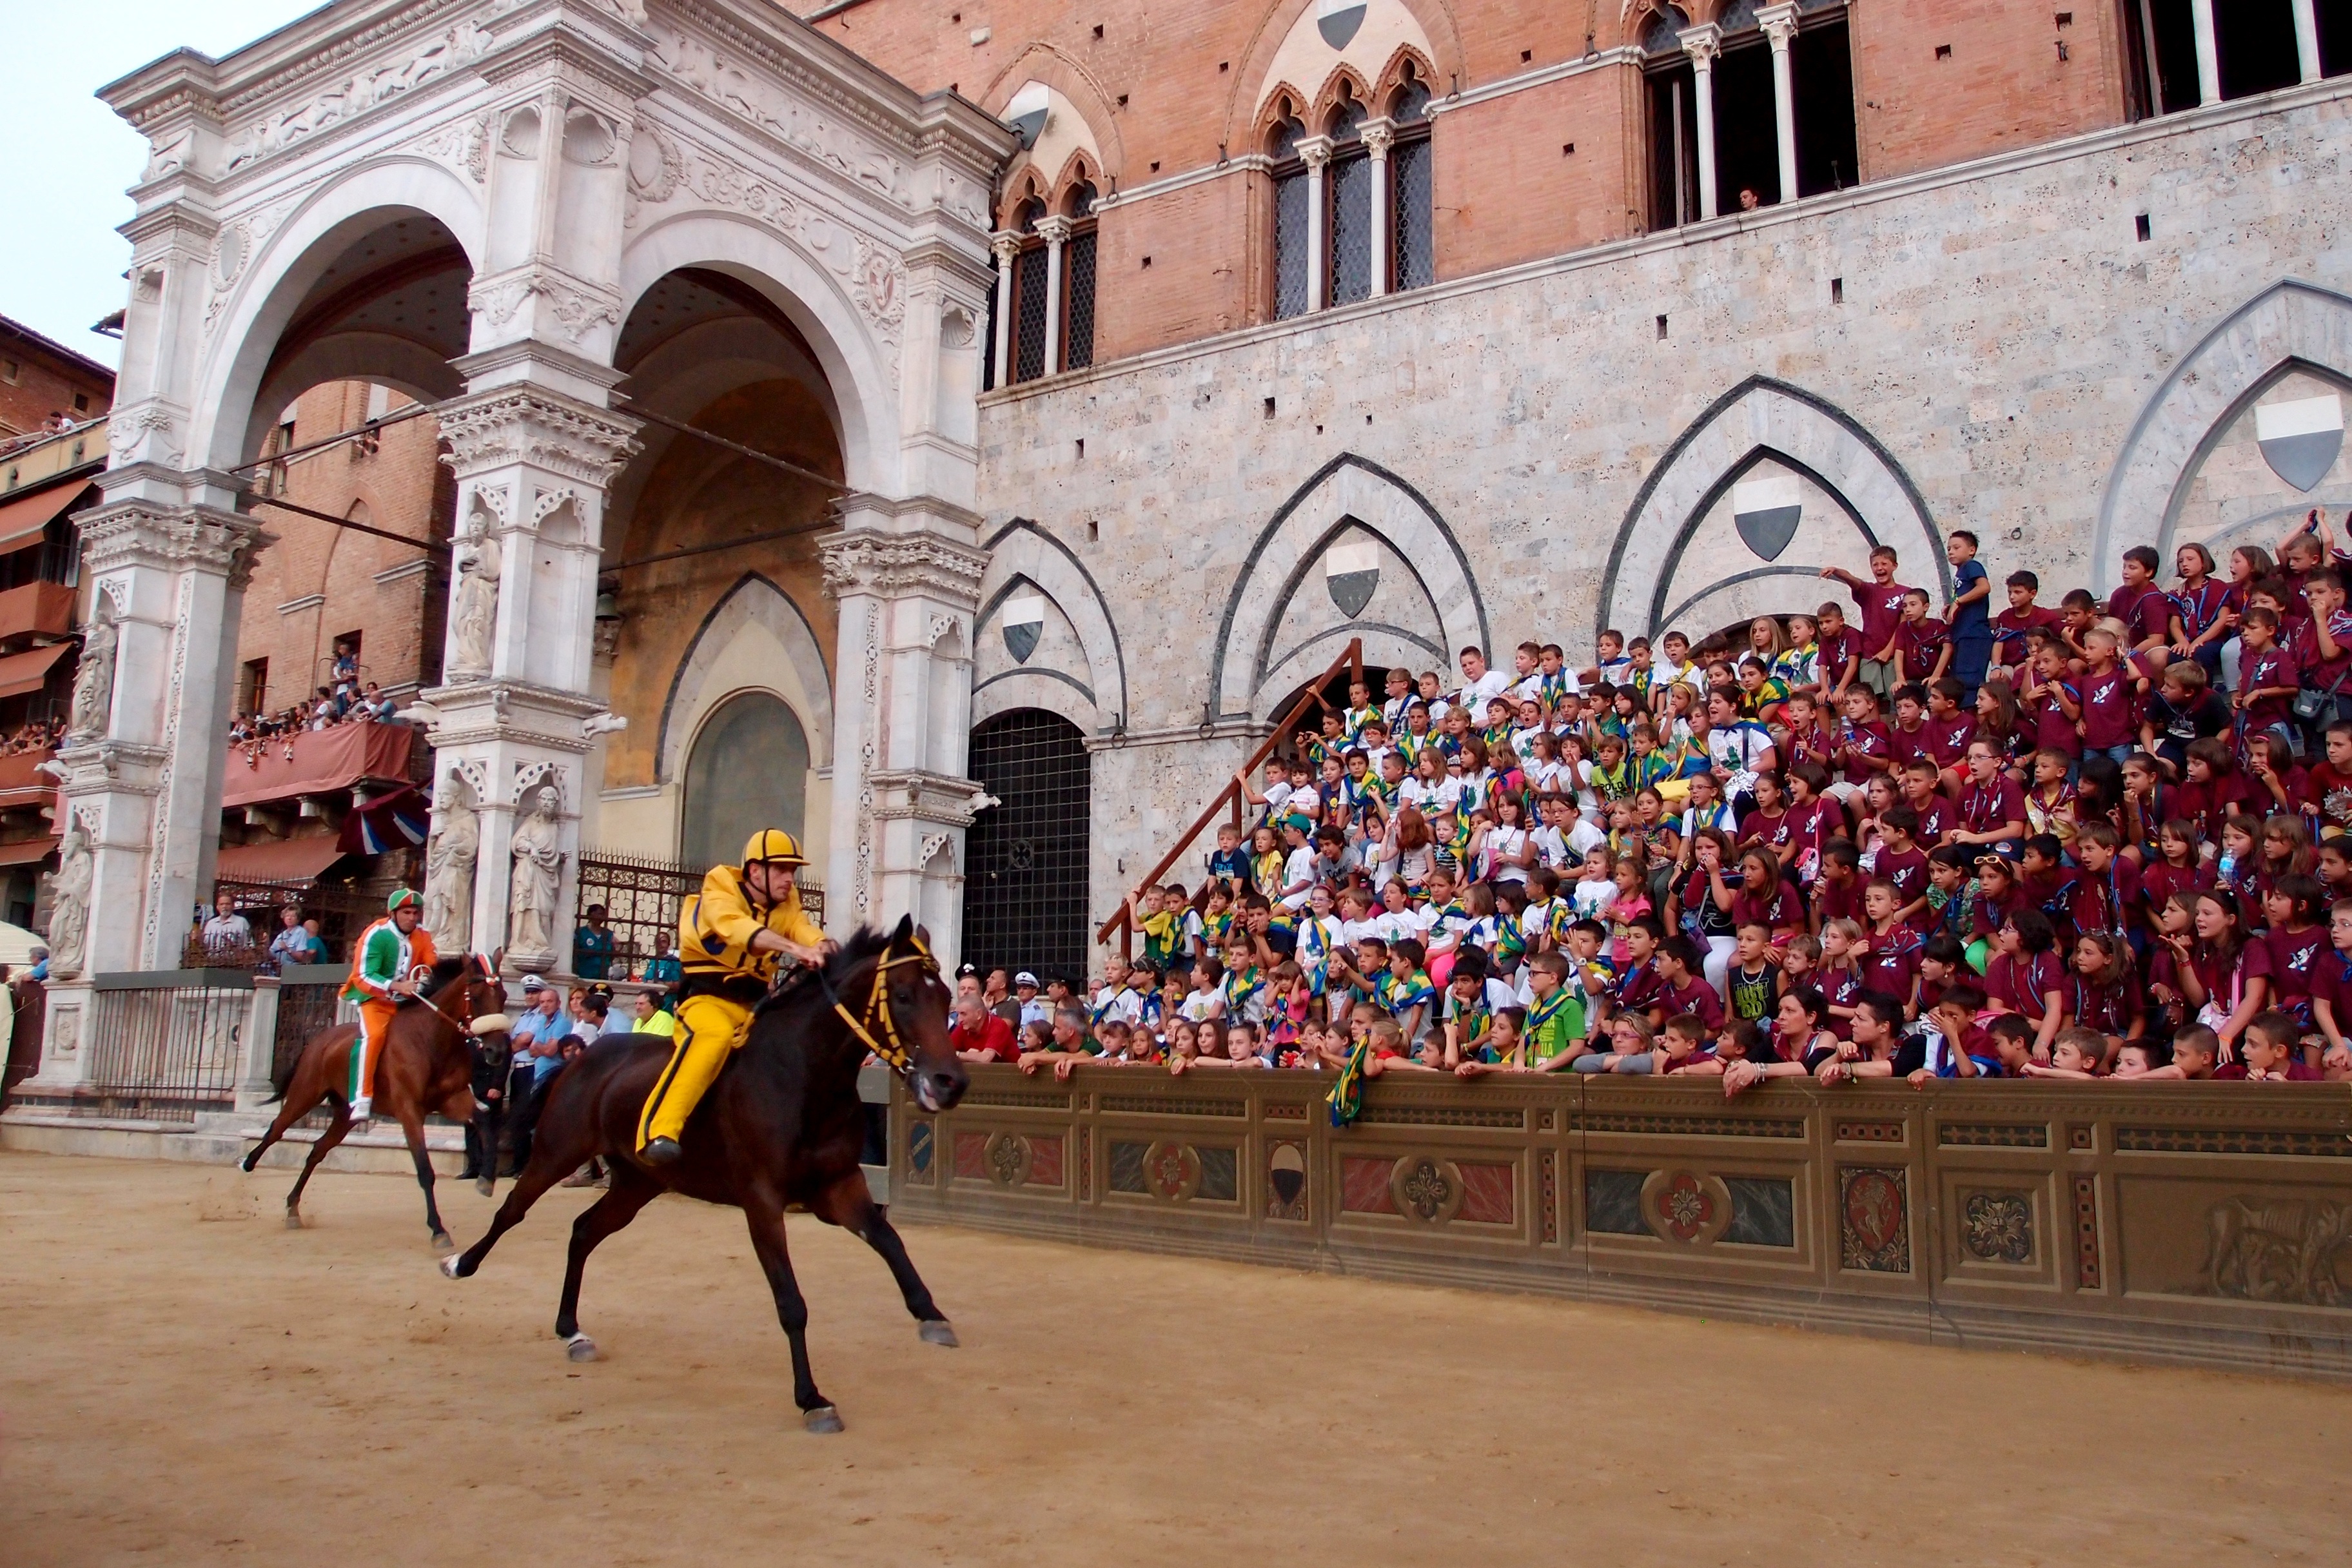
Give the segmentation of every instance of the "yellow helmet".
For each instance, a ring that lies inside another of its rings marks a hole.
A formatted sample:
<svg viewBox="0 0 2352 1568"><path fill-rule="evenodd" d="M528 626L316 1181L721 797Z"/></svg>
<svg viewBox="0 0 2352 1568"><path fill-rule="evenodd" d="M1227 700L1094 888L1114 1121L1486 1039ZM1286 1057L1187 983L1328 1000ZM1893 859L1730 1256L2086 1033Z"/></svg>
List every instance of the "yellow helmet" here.
<svg viewBox="0 0 2352 1568"><path fill-rule="evenodd" d="M746 866L761 862L778 863L803 867L807 862L795 837L783 830L770 828L754 833L745 846L741 862Z"/></svg>

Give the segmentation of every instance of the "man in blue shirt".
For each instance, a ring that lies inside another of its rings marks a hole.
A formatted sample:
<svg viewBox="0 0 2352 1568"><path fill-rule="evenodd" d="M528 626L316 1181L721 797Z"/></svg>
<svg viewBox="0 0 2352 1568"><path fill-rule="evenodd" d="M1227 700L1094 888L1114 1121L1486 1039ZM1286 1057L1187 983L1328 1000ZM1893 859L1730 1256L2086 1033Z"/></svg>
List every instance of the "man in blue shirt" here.
<svg viewBox="0 0 2352 1568"><path fill-rule="evenodd" d="M585 910L585 923L575 931L573 963L574 973L583 980L600 981L607 979L615 944L614 935L606 924L607 913L604 906L593 903Z"/></svg>
<svg viewBox="0 0 2352 1568"><path fill-rule="evenodd" d="M1977 561L1978 541L1974 532L1962 530L1948 533L1946 553L1954 574L1954 596L1945 615L1953 645L1953 657L1948 672L1966 688L1962 710L1972 710L1978 690L1988 671L1993 643L1989 607L1990 581L1984 566Z"/></svg>
<svg viewBox="0 0 2352 1568"><path fill-rule="evenodd" d="M513 1054L509 1088L509 1122L514 1171L519 1172L528 1163L535 1124L546 1086L562 1065L562 1046L577 1026L563 1006L562 993L534 974L524 979L525 1009L514 1022L510 1034Z"/></svg>

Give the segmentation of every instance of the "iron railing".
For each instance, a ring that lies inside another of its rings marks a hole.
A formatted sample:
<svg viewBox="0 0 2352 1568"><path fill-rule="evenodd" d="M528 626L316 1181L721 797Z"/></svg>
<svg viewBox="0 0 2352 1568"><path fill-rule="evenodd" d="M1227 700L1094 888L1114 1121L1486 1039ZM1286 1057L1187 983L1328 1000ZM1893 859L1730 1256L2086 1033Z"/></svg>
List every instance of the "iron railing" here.
<svg viewBox="0 0 2352 1568"><path fill-rule="evenodd" d="M251 974L225 969L99 975L95 980L89 1028L88 1091L74 1100L74 1114L191 1123L200 1110L226 1109L232 1103L242 1060L242 1034L251 1015Z"/></svg>
<svg viewBox="0 0 2352 1568"><path fill-rule="evenodd" d="M336 1025L341 1018L341 990L348 979L348 968L340 964L293 966L280 973L276 1033L273 1047L272 1082L280 1081L315 1035Z"/></svg>
<svg viewBox="0 0 2352 1568"><path fill-rule="evenodd" d="M602 904L615 942L604 980L636 981L645 979L645 965L657 952L657 939L667 935L674 953L682 903L700 889L707 869L665 859L631 856L599 849L583 851L578 864L575 929L587 925L587 910ZM820 927L824 923L824 890L803 876L796 880L803 910ZM577 973L578 953L572 957Z"/></svg>

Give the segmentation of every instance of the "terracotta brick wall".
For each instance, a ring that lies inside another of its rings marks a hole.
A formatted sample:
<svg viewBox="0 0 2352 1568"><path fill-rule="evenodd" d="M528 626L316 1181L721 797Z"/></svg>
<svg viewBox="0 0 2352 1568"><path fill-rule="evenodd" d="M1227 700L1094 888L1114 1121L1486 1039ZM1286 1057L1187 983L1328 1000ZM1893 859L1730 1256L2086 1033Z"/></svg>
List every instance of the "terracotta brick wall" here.
<svg viewBox="0 0 2352 1568"><path fill-rule="evenodd" d="M0 437L36 430L54 413L63 413L79 423L106 413L112 399L112 376L58 357L0 325ZM84 407L76 408L75 396L82 397Z"/></svg>
<svg viewBox="0 0 2352 1568"><path fill-rule="evenodd" d="M278 510L260 513L277 541L262 552L244 600L238 637L238 668L256 658L268 659L267 704L272 710L299 700L322 682L337 635L360 631L363 677L388 688L428 684L439 677L446 543L454 506L454 485L438 458L437 428L428 415L382 430L372 451L360 442L347 443L287 464L285 497L307 508L349 518L363 504L366 522L381 530L438 542L432 552ZM356 426L367 418L371 389L363 383L334 383L313 388L298 401L292 444L298 446ZM429 563L423 570L395 570L420 560ZM405 400L394 394L388 405L396 410Z"/></svg>
<svg viewBox="0 0 2352 1568"><path fill-rule="evenodd" d="M1047 81L1086 110L1107 165L1105 187L1129 188L1215 164L1221 146L1235 155L1250 149L1257 93L1280 42L1308 0L1175 0L1148 7L1131 1L1073 7L1062 0L869 0L821 22L819 27L921 90L950 87L993 110L1028 78ZM1860 158L1864 178L1881 178L2058 138L2120 121L2124 109L2116 0L1853 0L1850 8ZM1638 70L1591 71L1440 114L1433 137L1438 275L1453 279L1636 233L1646 205L1646 104ZM1265 315L1271 216L1262 181L1234 174L1103 214L1097 363L1251 323ZM1563 63L1622 41L1620 4L1561 5L1552 0L1406 0L1431 41L1440 97Z"/></svg>
<svg viewBox="0 0 2352 1568"><path fill-rule="evenodd" d="M1880 179L2054 140L2121 121L2125 112L2120 25L2112 0L1865 0L1853 5L1852 20L1859 150L1864 179ZM2063 29L2054 24L2061 12L2073 18Z"/></svg>

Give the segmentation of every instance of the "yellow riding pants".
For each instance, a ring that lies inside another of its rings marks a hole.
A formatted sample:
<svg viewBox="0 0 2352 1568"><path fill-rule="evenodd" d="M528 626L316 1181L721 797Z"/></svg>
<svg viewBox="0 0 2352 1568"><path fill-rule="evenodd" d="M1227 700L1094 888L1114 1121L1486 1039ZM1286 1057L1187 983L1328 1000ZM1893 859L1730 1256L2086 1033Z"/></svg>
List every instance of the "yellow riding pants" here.
<svg viewBox="0 0 2352 1568"><path fill-rule="evenodd" d="M688 1118L733 1051L744 1042L753 1009L712 994L688 997L679 1005L672 1055L649 1095L641 1116L637 1145L641 1149L658 1136L680 1141Z"/></svg>

